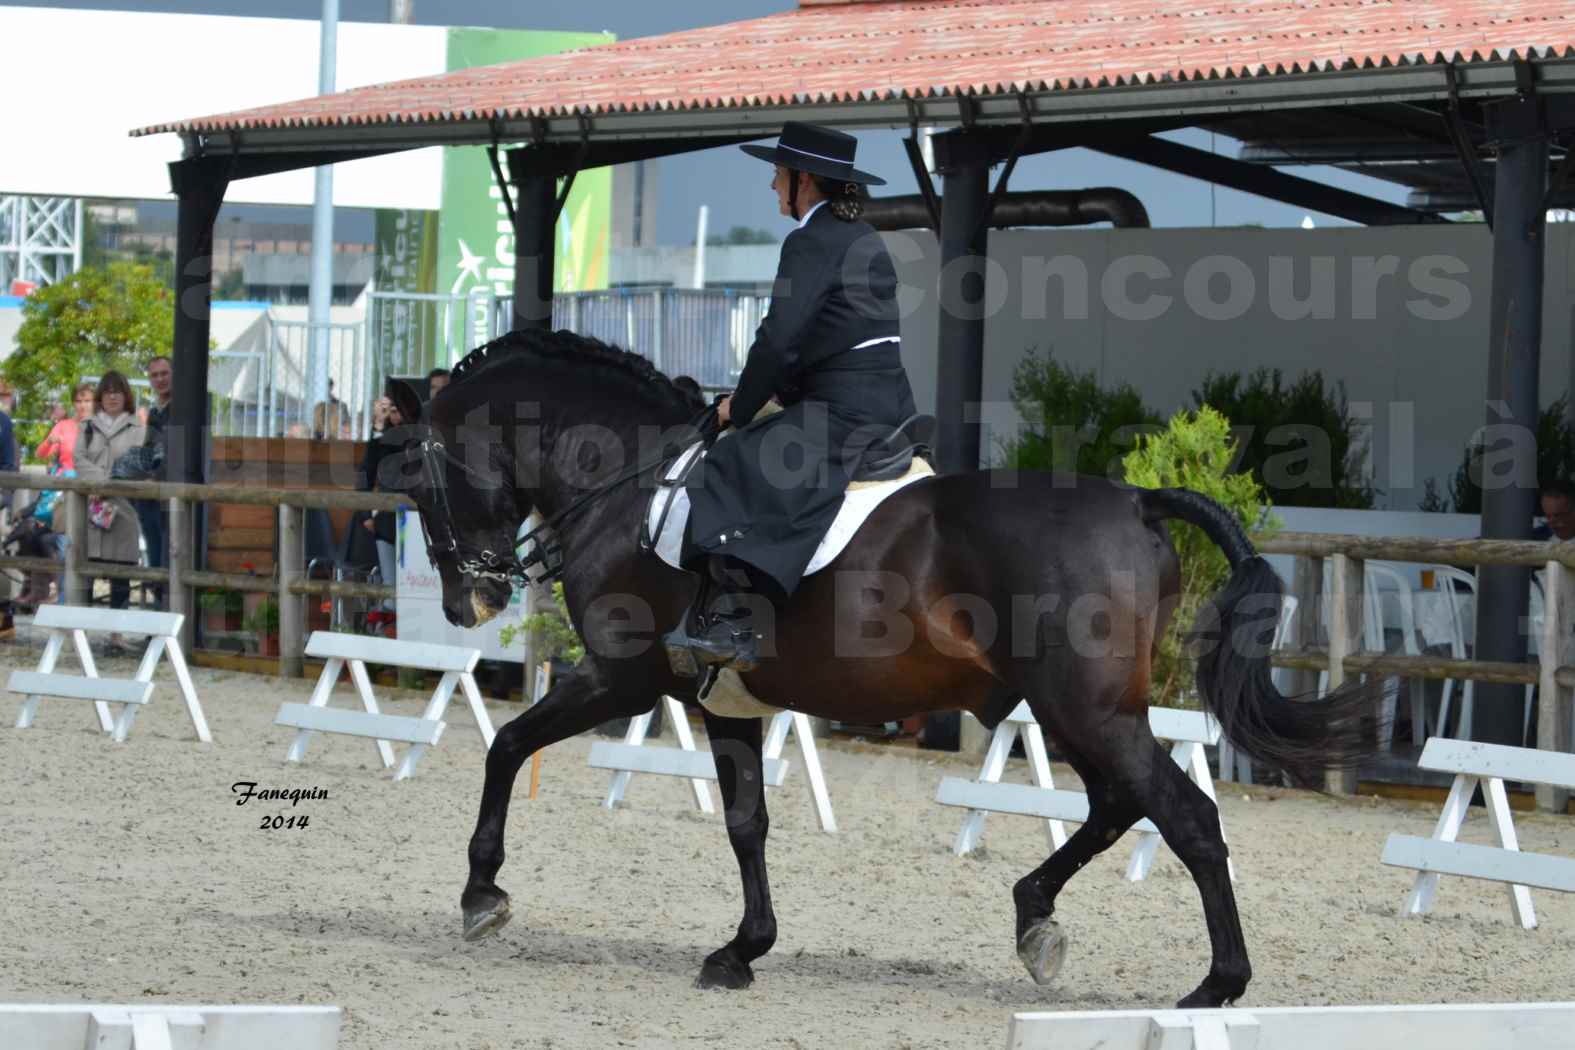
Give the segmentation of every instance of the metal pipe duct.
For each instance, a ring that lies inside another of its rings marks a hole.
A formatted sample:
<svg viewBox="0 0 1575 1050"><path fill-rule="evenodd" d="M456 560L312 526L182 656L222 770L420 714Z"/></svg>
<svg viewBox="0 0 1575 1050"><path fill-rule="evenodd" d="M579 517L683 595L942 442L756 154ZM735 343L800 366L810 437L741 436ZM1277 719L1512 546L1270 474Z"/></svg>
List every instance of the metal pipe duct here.
<svg viewBox="0 0 1575 1050"><path fill-rule="evenodd" d="M1111 187L1097 187L1082 190L1009 192L1003 195L989 217L988 226L992 228L1028 226L1072 226L1107 221L1118 227L1149 227L1149 218L1142 203L1131 192ZM880 231L930 227L931 219L921 195L873 198L865 200L862 218Z"/></svg>

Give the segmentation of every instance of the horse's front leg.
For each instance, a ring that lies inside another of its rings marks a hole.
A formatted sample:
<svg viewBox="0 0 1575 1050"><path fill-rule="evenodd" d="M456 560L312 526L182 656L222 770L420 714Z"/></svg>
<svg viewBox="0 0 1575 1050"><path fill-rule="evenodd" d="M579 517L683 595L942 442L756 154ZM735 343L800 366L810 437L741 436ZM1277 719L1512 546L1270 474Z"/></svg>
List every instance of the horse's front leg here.
<svg viewBox="0 0 1575 1050"><path fill-rule="evenodd" d="M745 902L744 914L733 940L707 957L696 982L697 987L742 989L754 981L750 963L770 950L776 940L776 922L771 905L764 851L769 823L765 801L762 750L762 731L760 719L727 719L705 712L704 717L724 802L727 831L740 868Z"/></svg>
<svg viewBox="0 0 1575 1050"><path fill-rule="evenodd" d="M477 824L469 844L469 877L462 895L463 935L466 940L477 940L500 929L511 918L509 896L493 881L505 858L503 838L514 781L521 766L534 752L614 718L638 714L655 706L657 697L632 697L602 687L592 674L576 674L553 687L544 698L499 731L486 757L484 785Z"/></svg>

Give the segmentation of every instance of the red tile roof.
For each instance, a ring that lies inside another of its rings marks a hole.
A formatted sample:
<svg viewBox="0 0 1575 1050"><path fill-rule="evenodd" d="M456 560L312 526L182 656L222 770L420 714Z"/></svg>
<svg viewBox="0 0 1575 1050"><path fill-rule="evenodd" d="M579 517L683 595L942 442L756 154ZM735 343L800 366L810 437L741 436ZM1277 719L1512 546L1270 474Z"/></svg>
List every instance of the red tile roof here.
<svg viewBox="0 0 1575 1050"><path fill-rule="evenodd" d="M1376 66L1529 57L1575 57L1575 6L1562 0L1176 0L893 0L845 3L806 1L806 6L767 17L361 89L239 112L153 125L133 134L341 125L449 122L482 119L758 106L1150 84L1178 80L1268 76Z"/></svg>

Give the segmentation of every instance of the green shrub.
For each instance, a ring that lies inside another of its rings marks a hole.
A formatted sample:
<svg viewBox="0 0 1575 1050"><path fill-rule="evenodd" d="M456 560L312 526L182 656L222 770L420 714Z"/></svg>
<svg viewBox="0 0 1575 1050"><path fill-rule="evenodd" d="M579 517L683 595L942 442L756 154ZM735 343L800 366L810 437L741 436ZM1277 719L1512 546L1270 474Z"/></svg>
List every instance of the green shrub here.
<svg viewBox="0 0 1575 1050"><path fill-rule="evenodd" d="M1101 389L1093 372L1077 373L1032 349L1015 370L1010 396L1027 425L1017 439L1003 443L1003 465L1010 469L1073 472L1121 479L1121 457L1133 448L1138 432L1161 430L1161 417L1144 406L1137 390L1128 384Z"/></svg>
<svg viewBox="0 0 1575 1050"><path fill-rule="evenodd" d="M1567 420L1568 398L1562 396L1539 413L1536 431L1536 459L1537 483L1539 487L1557 479L1568 479L1575 475L1575 430ZM1479 433L1468 444L1461 464L1457 469L1451 483L1451 492L1456 513L1479 514L1482 508L1481 459L1489 449ZM1505 441L1501 439L1493 442L1494 464L1507 460Z"/></svg>
<svg viewBox="0 0 1575 1050"><path fill-rule="evenodd" d="M1280 370L1259 369L1246 378L1239 373L1207 374L1193 397L1197 407L1206 405L1222 413L1243 441L1238 470L1249 472L1278 505L1372 509L1376 490L1366 483L1364 469L1368 451L1360 423L1351 419L1343 381L1328 389L1321 372L1307 372L1287 387Z"/></svg>
<svg viewBox="0 0 1575 1050"><path fill-rule="evenodd" d="M1177 412L1162 433L1140 437L1138 447L1123 459L1127 482L1143 488L1180 487L1211 497L1232 512L1245 528L1276 532L1282 523L1270 512L1269 496L1251 473L1230 471L1239 450L1226 417L1206 405L1194 412ZM1162 706L1195 706L1195 663L1183 644L1201 605L1224 585L1230 570L1225 556L1203 532L1190 524L1173 520L1167 523L1180 561L1182 594L1155 655L1150 702Z"/></svg>
<svg viewBox="0 0 1575 1050"><path fill-rule="evenodd" d="M506 647L512 646L518 638L521 642L526 633L539 630L542 648L536 659L559 661L572 665L577 664L584 655L583 643L573 627L566 607L562 582L554 582L553 587L554 609L525 616L520 622L503 626L499 635L501 644Z"/></svg>

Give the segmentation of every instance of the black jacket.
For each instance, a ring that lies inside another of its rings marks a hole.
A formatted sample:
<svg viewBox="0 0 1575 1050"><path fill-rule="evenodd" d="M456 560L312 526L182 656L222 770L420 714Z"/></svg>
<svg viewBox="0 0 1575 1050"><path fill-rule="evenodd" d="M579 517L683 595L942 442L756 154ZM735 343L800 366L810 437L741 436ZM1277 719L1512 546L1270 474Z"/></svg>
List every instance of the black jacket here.
<svg viewBox="0 0 1575 1050"><path fill-rule="evenodd" d="M794 402L801 377L822 361L868 340L900 334L895 271L880 235L867 222L838 220L827 205L818 206L808 223L785 238L768 312L758 329L731 402L730 417L741 422L750 420L774 393L786 404Z"/></svg>
<svg viewBox="0 0 1575 1050"><path fill-rule="evenodd" d="M402 445L389 439L383 434L374 434L365 448L359 488L363 491L381 491L379 473L384 459L390 455L400 453ZM395 541L395 521L392 512L380 511L373 514L374 532L377 539L391 543ZM355 527L359 527L360 514L358 513Z"/></svg>

